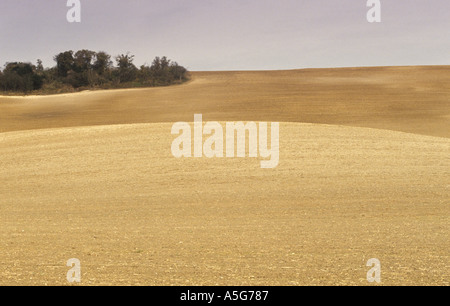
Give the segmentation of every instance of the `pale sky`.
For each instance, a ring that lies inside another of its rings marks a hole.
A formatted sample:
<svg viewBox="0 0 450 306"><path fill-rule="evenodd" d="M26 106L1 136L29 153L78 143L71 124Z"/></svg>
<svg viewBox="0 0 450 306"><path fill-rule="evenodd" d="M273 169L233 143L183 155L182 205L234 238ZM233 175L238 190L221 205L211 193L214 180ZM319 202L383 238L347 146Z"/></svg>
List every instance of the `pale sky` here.
<svg viewBox="0 0 450 306"><path fill-rule="evenodd" d="M81 0L81 23L67 23L67 0L0 0L0 65L13 61L27 61L35 63L38 58L42 59L46 67L54 66L53 56L62 51L85 49L97 51L103 50L114 56L129 51L135 55L135 65L150 64L155 56L165 55L191 70L254 70L397 65L450 65L450 0L382 0L382 23L368 23L366 17L367 11L366 0L122 0Z"/></svg>

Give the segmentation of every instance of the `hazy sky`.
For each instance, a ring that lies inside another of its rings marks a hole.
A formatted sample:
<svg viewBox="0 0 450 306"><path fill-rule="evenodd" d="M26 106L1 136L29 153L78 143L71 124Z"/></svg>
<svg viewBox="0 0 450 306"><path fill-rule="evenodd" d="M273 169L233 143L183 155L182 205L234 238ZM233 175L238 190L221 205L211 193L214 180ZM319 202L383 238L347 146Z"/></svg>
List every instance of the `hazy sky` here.
<svg viewBox="0 0 450 306"><path fill-rule="evenodd" d="M165 55L192 70L219 70L288 69L313 67L373 66L384 65L427 65L450 64L450 0L382 0L382 23L368 23L366 17L367 11L366 0L122 0L81 0L81 23L67 23L67 0L0 0L0 66L9 61L30 61L35 63L37 58L42 59L45 67L54 66L53 55L66 50L90 49L96 51L104 50L113 55L129 51L135 55L135 65L150 63L156 55Z"/></svg>

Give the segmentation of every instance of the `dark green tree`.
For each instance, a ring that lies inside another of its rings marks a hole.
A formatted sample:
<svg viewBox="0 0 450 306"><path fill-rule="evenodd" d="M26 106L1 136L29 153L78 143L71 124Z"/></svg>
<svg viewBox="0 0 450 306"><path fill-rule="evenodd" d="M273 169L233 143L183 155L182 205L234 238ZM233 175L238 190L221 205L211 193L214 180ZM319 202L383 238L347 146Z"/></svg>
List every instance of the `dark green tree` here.
<svg viewBox="0 0 450 306"><path fill-rule="evenodd" d="M7 63L3 72L2 81L2 86L5 90L16 91L21 91L25 93L34 90L40 89L43 84L43 77L36 73L36 67L29 63L16 62L12 63Z"/></svg>
<svg viewBox="0 0 450 306"><path fill-rule="evenodd" d="M101 51L97 53L96 52L95 60L93 66L94 70L97 74L101 76L105 74L106 72L112 68L113 64L111 60L111 56L105 52Z"/></svg>
<svg viewBox="0 0 450 306"><path fill-rule="evenodd" d="M84 50L77 51L74 56L73 61L74 61L73 66L73 70L77 73L81 73L86 72L92 69L93 64L93 60L96 54L94 51L86 50L82 49Z"/></svg>
<svg viewBox="0 0 450 306"><path fill-rule="evenodd" d="M68 51L60 53L54 57L54 59L57 63L57 72L58 76L63 78L67 77L69 71L73 69L74 64L73 51Z"/></svg>
<svg viewBox="0 0 450 306"><path fill-rule="evenodd" d="M116 56L116 60L118 67L118 74L120 83L124 83L133 81L136 79L137 75L137 69L135 65L133 64L134 56L135 55L129 55L129 53L125 54L123 54Z"/></svg>
<svg viewBox="0 0 450 306"><path fill-rule="evenodd" d="M114 58L117 64L115 68L109 54L103 51L97 52L84 49L76 52L68 51L62 52L55 56L56 66L44 69L42 61L38 59L36 65L18 62L6 64L3 71L0 70L0 89L7 91L21 91L26 93L43 88L47 92L66 92L72 89L91 87L110 88L119 87L154 86L169 85L183 82L188 79L188 70L165 57L156 57L153 61L151 66L143 65L138 70L133 62L135 57L129 53L119 55Z"/></svg>
<svg viewBox="0 0 450 306"><path fill-rule="evenodd" d="M44 69L43 65L42 60L38 59L37 62L36 69L38 73L41 73L45 70Z"/></svg>

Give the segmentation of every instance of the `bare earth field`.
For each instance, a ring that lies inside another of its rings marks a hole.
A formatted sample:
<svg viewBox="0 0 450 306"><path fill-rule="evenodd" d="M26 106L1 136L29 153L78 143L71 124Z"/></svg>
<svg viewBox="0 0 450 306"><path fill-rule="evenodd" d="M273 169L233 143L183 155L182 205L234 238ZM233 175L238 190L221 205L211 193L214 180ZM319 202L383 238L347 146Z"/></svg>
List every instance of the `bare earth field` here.
<svg viewBox="0 0 450 306"><path fill-rule="evenodd" d="M327 69L259 72L197 72L190 83L175 87L91 92L45 97L0 97L0 285L66 285L67 259L81 259L83 285L366 285L367 260L378 257L382 265L382 285L450 285L450 259L450 67L441 67L406 67ZM280 121L280 165L274 169L261 169L258 158L175 159L171 153L171 125L177 121L192 121L195 113L202 113L204 121Z"/></svg>
<svg viewBox="0 0 450 306"><path fill-rule="evenodd" d="M442 137L450 137L450 66L426 67L396 67L294 70L289 71L229 72L194 72L192 81L186 85L145 89L115 90L30 98L12 97L0 97L0 132L48 128L100 125L192 121L194 113L203 113L205 121L267 121L313 123L379 128Z"/></svg>

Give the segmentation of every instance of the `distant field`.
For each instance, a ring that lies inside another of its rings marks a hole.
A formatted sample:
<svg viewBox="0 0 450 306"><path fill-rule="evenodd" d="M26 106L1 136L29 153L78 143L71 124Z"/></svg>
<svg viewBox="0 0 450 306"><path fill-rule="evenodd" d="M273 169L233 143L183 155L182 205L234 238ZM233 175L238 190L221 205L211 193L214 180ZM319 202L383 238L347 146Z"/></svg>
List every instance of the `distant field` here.
<svg viewBox="0 0 450 306"><path fill-rule="evenodd" d="M31 129L98 125L192 121L194 113L202 113L207 121L215 120L232 121L240 120L321 123L385 129L435 136L450 137L450 66L402 67L325 69L249 72L194 72L190 83L179 86L158 88L104 91L46 97L24 98L0 98L0 132Z"/></svg>
<svg viewBox="0 0 450 306"><path fill-rule="evenodd" d="M382 264L382 285L450 285L450 171L450 67L396 67L255 72L196 72L188 84L175 87L93 92L48 97L0 98L0 285L67 285L65 263L70 258L79 258L82 264L82 285L366 285L367 260L378 257ZM202 113L205 121L280 121L280 165L274 169L260 169L259 159L175 159L171 154L171 126L174 121L192 121L195 113Z"/></svg>

